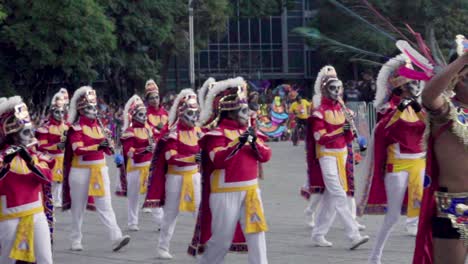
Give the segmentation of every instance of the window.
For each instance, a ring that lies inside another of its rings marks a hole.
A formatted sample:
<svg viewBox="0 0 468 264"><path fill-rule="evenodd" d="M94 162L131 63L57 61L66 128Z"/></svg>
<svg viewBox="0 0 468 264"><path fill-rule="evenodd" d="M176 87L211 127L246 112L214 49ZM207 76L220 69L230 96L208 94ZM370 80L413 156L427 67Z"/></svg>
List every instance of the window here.
<svg viewBox="0 0 468 264"><path fill-rule="evenodd" d="M249 20L247 19L240 19L239 23L240 27L240 43L249 43Z"/></svg>
<svg viewBox="0 0 468 264"><path fill-rule="evenodd" d="M260 24L260 20L258 19L250 19L250 35L251 43L259 43L260 41L260 28L259 30Z"/></svg>
<svg viewBox="0 0 468 264"><path fill-rule="evenodd" d="M238 27L237 22L239 22L235 19L230 19L229 22L229 29L228 27L229 35L229 42L233 43L237 43L239 41L238 34Z"/></svg>
<svg viewBox="0 0 468 264"><path fill-rule="evenodd" d="M273 18L272 21L272 42L275 43L281 43L282 39L281 32L282 32L281 23L281 19L279 18Z"/></svg>

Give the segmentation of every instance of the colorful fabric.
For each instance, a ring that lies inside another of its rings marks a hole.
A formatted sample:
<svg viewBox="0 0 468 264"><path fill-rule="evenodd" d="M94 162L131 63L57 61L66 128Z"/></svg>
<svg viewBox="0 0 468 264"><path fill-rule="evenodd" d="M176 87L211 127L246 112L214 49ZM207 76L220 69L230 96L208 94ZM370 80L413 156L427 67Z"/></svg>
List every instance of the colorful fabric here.
<svg viewBox="0 0 468 264"><path fill-rule="evenodd" d="M36 260L34 249L35 249L34 244L34 215L30 215L20 218L17 228L15 240L11 249L9 257L16 260L30 262L35 262Z"/></svg>
<svg viewBox="0 0 468 264"><path fill-rule="evenodd" d="M194 194L194 190L193 175L198 173L198 169L190 170L186 171L176 170L170 165L167 174L178 175L182 177L182 185L180 194L179 211L182 212L195 212L196 208L195 198Z"/></svg>

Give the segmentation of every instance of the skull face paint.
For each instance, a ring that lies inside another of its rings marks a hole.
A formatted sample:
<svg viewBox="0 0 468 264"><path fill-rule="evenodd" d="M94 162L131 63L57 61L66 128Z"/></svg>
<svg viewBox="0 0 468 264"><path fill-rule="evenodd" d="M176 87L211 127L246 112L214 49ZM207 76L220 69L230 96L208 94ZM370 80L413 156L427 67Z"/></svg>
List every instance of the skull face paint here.
<svg viewBox="0 0 468 264"><path fill-rule="evenodd" d="M327 97L328 97L333 100L335 100L335 101L339 99L343 92L343 85L341 81L339 80L333 80L335 81L331 81L326 87L326 89Z"/></svg>
<svg viewBox="0 0 468 264"><path fill-rule="evenodd" d="M410 82L406 84L405 84L404 88L410 93L412 97L419 97L422 91L422 89L419 82L414 80Z"/></svg>
<svg viewBox="0 0 468 264"><path fill-rule="evenodd" d="M90 119L96 119L97 115L97 108L93 105L87 105L87 106L81 109L80 111L80 115L82 115Z"/></svg>
<svg viewBox="0 0 468 264"><path fill-rule="evenodd" d="M64 120L65 114L65 110L62 108L56 108L52 109L51 113L53 118L57 121L62 122Z"/></svg>
<svg viewBox="0 0 468 264"><path fill-rule="evenodd" d="M250 119L249 112L249 108L247 104L242 104L240 110L239 108L237 115L238 113L238 120L239 124L240 124L244 126L248 126L249 122L249 117Z"/></svg>
<svg viewBox="0 0 468 264"><path fill-rule="evenodd" d="M33 128L32 125L25 125L21 130L16 133L18 133L16 138L17 142L16 143L20 145L27 146L36 141L36 137L35 139Z"/></svg>
<svg viewBox="0 0 468 264"><path fill-rule="evenodd" d="M149 95L148 93L147 100L148 104L156 108L158 108L160 103L160 98L158 93L150 93Z"/></svg>
<svg viewBox="0 0 468 264"><path fill-rule="evenodd" d="M133 115L132 119L137 122L141 124L145 124L147 120L147 112L146 108L141 108Z"/></svg>
<svg viewBox="0 0 468 264"><path fill-rule="evenodd" d="M182 119L183 121L185 125L186 125L189 127L195 127L195 126L199 119L200 112L198 108L188 108L183 112Z"/></svg>

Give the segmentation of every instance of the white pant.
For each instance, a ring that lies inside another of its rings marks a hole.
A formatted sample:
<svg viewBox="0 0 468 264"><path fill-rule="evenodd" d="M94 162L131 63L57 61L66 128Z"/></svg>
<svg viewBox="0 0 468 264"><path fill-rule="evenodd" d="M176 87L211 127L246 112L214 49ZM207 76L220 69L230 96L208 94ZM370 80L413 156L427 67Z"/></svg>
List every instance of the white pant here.
<svg viewBox="0 0 468 264"><path fill-rule="evenodd" d="M134 225L138 225L139 221L139 211L141 206L140 201L145 196L140 194L140 170L135 170L137 171L128 172L126 176L127 182L127 187L128 209L128 226Z"/></svg>
<svg viewBox="0 0 468 264"><path fill-rule="evenodd" d="M348 239L352 240L360 236L357 224L353 218L353 215L349 207L347 195L340 182L336 158L331 156L326 156L319 159L321 169L325 186L326 187L321 200L321 203L316 216L316 225L312 232L312 237L325 236L328 232L333 222L334 214L337 213L345 229L345 234Z"/></svg>
<svg viewBox="0 0 468 264"><path fill-rule="evenodd" d="M408 184L408 172L402 171L403 172L386 173L384 181L387 197L387 211L382 225L377 235L374 246L369 257L369 263L380 263L384 246L394 225L398 222L401 212L402 203L403 203ZM419 217L407 218L407 226L417 226ZM421 175L421 181L423 181L423 177Z"/></svg>
<svg viewBox="0 0 468 264"><path fill-rule="evenodd" d="M310 215L314 216L320 206L323 197L322 194L316 193L310 195L308 206L307 204L306 211L308 215ZM347 196L347 200L350 211L351 211L352 217L355 220L357 220L356 210L356 203L355 198L351 196ZM332 208L324 208L321 210L329 210L332 215L330 217L330 221L332 224L335 217L337 211Z"/></svg>
<svg viewBox="0 0 468 264"><path fill-rule="evenodd" d="M182 186L183 177L179 175L173 175L169 174L166 175L165 194L164 214L162 222L159 240L159 248L164 250L169 251L169 245L175 229L178 213L179 215L179 208L180 198ZM194 200L195 198L196 209L194 213L194 217L196 218L201 198L201 177L199 173L195 173L192 177L194 189Z"/></svg>
<svg viewBox="0 0 468 264"><path fill-rule="evenodd" d="M34 248L36 260L36 264L53 264L50 236L50 231L45 214L42 212L34 214ZM0 245L1 249L0 256L0 264L12 264L16 263L16 260L11 259L8 257L16 237L17 226L19 222L20 218L16 218L10 220L0 221Z"/></svg>
<svg viewBox="0 0 468 264"><path fill-rule="evenodd" d="M61 182L53 182L52 184L52 188L53 202L54 206L57 205L62 206L62 186L63 186Z"/></svg>
<svg viewBox="0 0 468 264"><path fill-rule="evenodd" d="M72 203L71 207L72 219L71 234L70 236L72 243L81 243L82 237L82 229L83 215L85 211L87 203L90 173L90 169L82 168L74 168L72 167L69 174L70 190ZM102 170L103 180L105 192L105 196L101 197L94 197L95 206L100 220L108 230L110 240L113 242L121 238L122 234L121 230L117 224L116 217L111 202L111 198L110 185L108 173L108 168L104 167Z"/></svg>
<svg viewBox="0 0 468 264"><path fill-rule="evenodd" d="M246 191L241 192L215 193L211 193L210 198L210 207L212 214L212 235L210 239L207 243L206 250L201 256L198 264L223 264L225 256L228 252L236 229L237 223L240 220L243 231L245 230L245 201ZM244 233L248 248L248 264L268 264L265 237L265 232L246 234ZM260 197L260 189L257 190Z"/></svg>

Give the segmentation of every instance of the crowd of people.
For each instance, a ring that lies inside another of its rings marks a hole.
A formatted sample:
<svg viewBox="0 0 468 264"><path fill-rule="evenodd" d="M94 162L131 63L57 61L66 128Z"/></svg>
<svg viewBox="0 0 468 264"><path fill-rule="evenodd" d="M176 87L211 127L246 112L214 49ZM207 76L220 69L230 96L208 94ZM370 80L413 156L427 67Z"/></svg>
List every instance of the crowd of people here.
<svg viewBox="0 0 468 264"><path fill-rule="evenodd" d="M249 264L267 264L268 260L265 233L268 229L258 180L263 177L262 164L270 160L272 152L266 142L268 138L260 131L258 94L249 90L246 81L241 77L224 80L208 79L198 90L184 89L177 94L166 108L161 103L159 87L152 79L146 82L144 96L133 95L123 107L104 104L95 90L89 86L79 87L70 98L66 89L61 89L53 97L46 113L36 108L35 121L20 96L0 98L0 258L0 263L26 263L53 264L52 249L54 209L71 210L70 235L70 251L84 251L82 228L85 210L95 210L109 237L112 251L118 251L130 243L131 237L123 233L117 222L111 201L113 192L128 199L127 231L139 232L139 207L151 213L160 233L156 254L159 259L172 259L170 245L179 213L190 213L196 220L188 251L201 264L222 264L228 251L247 252ZM311 240L315 247L332 247L333 243L325 239L336 216L340 218L351 251L370 241L370 237L360 233L367 228L358 222L357 216L364 214L386 214L374 243L367 263L380 264L385 244L401 213L407 214L406 232L417 239L413 264L446 263L463 264L466 258L468 214L466 169L468 127L467 122L468 108L468 45L461 47L458 58L438 71L405 41L396 44L403 54L393 57L381 67L376 83L374 103L379 115L364 162L355 170L353 141L359 138L352 111L344 104L345 88L334 67L327 64L317 75L312 104L296 95L289 109L307 126L306 145L307 178L300 194L310 202L305 210L311 231ZM120 172L119 183L115 191L110 188L108 156L113 156ZM354 177L365 177L360 196L355 197ZM414 66L421 68L423 72L416 71Z"/></svg>

